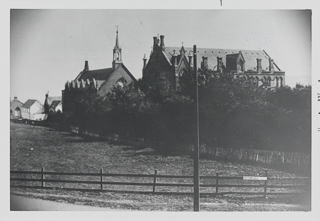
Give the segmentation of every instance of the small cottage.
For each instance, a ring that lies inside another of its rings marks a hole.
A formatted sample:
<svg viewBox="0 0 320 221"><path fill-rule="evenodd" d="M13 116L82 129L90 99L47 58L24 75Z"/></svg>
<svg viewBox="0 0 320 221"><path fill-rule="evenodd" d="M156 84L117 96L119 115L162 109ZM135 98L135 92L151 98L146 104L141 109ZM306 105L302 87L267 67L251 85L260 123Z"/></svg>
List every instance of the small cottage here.
<svg viewBox="0 0 320 221"><path fill-rule="evenodd" d="M47 114L62 113L62 97L60 96L49 96L49 91L45 96L44 110L46 111L43 111Z"/></svg>
<svg viewBox="0 0 320 221"><path fill-rule="evenodd" d="M23 119L34 120L40 120L38 121L44 120L47 118L47 114L44 113L44 107L39 101L31 99L29 99L22 105L22 109L21 114Z"/></svg>
<svg viewBox="0 0 320 221"><path fill-rule="evenodd" d="M16 96L15 96L13 101L10 102L10 118L21 118L21 111L23 103L18 100Z"/></svg>

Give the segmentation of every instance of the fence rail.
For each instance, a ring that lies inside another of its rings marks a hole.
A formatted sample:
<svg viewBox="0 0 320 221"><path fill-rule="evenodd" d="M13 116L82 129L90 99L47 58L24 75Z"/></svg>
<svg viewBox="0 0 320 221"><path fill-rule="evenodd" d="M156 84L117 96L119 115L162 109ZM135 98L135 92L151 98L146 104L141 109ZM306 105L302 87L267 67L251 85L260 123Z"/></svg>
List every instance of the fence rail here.
<svg viewBox="0 0 320 221"><path fill-rule="evenodd" d="M309 153L292 152L271 150L263 150L252 148L230 148L216 147L204 145L201 145L199 151L202 155L220 158L227 158L234 159L242 161L247 161L258 162L266 164L288 164L298 168L305 173L310 167L311 158L311 154ZM124 136L116 134L102 134L98 132L90 130L82 130L78 127L70 127L70 132L80 135L88 137L93 137L116 142L126 143L130 145L139 145L143 146L156 147L160 148L165 145L164 143L142 138L136 138ZM176 146L177 150L187 152L194 152L194 145L183 145L181 146Z"/></svg>
<svg viewBox="0 0 320 221"><path fill-rule="evenodd" d="M156 169L154 174L126 174L104 173L101 168L100 173L81 173L55 172L45 171L43 167L40 171L10 171L11 177L10 176L11 187L36 188L51 189L62 188L58 186L46 186L46 184L51 183L80 184L92 184L100 187L91 189L71 187L63 187L63 189L68 190L95 191L99 191L139 193L168 194L192 194L193 180L193 176L171 175L158 175ZM308 186L310 178L306 177L301 177L295 178L283 177L287 180L290 179L301 182L298 184L281 185L269 184L272 180L277 181L282 178L273 177L269 177L266 170L264 176L252 177L252 180L244 180L249 176L222 176L218 173L214 176L200 176L201 183L200 184L200 188L207 190L207 192L202 192L201 195L217 195L234 194L267 195L274 195L293 194L310 191L309 186ZM105 189L106 185L125 186L140 186L144 187L148 186L152 187L152 190L136 191ZM143 178L150 178L149 182L131 182L109 181L103 180L107 177L120 177ZM192 191L187 192L183 191L176 192L172 191L156 191L156 187L175 187L188 188ZM69 178L73 176L90 177L96 177L101 178L98 180L73 180ZM240 191L230 191L230 188L262 188L262 192L244 190ZM159 179L184 179L185 183L169 182L159 182ZM300 189L297 191L282 191L276 192L266 191L269 189L293 189ZM230 180L242 180L242 182L248 182L245 184L223 183L223 179L230 183ZM39 175L39 178L16 177L17 175L24 176L27 174ZM70 179L59 179L49 178L45 176L60 176L67 177ZM228 191L221 191L221 188L229 188ZM27 182L32 185L25 185L20 183L23 182ZM259 182L259 184L248 184L248 183ZM215 188L208 192L208 188ZM302 180L305 180L304 184L301 184ZM186 180L191 180L191 182L186 182ZM35 182L41 185L35 185Z"/></svg>

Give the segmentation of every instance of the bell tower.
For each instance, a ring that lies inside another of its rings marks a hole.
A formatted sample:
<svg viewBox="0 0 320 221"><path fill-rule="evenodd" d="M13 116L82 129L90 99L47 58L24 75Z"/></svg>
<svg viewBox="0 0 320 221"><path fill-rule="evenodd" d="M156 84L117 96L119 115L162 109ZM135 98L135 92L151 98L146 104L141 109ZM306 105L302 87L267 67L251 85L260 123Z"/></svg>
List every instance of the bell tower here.
<svg viewBox="0 0 320 221"><path fill-rule="evenodd" d="M122 62L122 55L121 50L122 50L120 46L119 47L118 32L118 27L117 25L116 37L116 41L115 46L113 50L113 60L112 65L113 69L116 69Z"/></svg>

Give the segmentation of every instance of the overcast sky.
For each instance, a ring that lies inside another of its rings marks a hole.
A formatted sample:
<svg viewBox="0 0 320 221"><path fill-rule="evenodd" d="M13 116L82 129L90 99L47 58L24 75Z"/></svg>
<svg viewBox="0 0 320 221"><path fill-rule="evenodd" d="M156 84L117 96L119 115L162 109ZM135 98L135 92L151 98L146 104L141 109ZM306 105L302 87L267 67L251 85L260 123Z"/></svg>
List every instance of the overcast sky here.
<svg viewBox="0 0 320 221"><path fill-rule="evenodd" d="M180 46L191 47L195 44L200 47L247 50L265 50L274 60L279 67L286 72L286 84L292 87L297 83L306 85L311 83L311 11L305 10L146 10L51 10L13 9L10 14L10 98L17 96L20 101L24 102L28 99L37 99L42 103L44 102L45 94L49 90L49 96L60 96L66 82L74 79L84 67L84 61L88 60L90 69L108 68L112 66L112 50L115 44L116 26L119 25L119 40L122 51L124 64L137 79L142 77L142 59L145 53L149 58L154 36L158 34L165 36L165 46Z"/></svg>

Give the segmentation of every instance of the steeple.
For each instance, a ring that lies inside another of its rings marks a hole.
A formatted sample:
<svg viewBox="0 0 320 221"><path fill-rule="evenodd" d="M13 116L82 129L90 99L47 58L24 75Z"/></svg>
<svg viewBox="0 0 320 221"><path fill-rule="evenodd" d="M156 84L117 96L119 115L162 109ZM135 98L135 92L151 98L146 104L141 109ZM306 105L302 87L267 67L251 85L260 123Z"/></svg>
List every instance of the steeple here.
<svg viewBox="0 0 320 221"><path fill-rule="evenodd" d="M117 25L116 38L115 48L119 48L119 44L118 35L118 27Z"/></svg>
<svg viewBox="0 0 320 221"><path fill-rule="evenodd" d="M117 25L116 37L116 41L115 46L113 50L113 60L112 65L113 69L116 69L122 62L122 58L121 47L119 46L118 33L118 27Z"/></svg>

